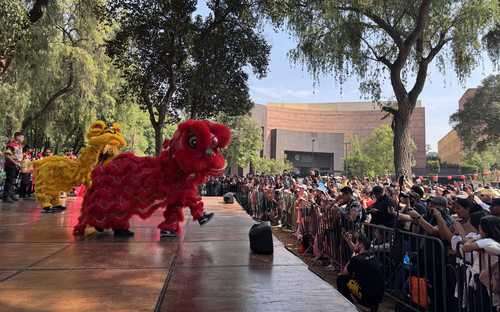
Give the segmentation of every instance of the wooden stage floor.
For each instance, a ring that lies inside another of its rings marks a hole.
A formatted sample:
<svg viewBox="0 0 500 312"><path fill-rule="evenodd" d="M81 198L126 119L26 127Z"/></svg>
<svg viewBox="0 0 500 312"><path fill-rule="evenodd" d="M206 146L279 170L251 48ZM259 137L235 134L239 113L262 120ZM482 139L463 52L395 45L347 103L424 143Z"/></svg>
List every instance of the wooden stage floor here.
<svg viewBox="0 0 500 312"><path fill-rule="evenodd" d="M224 205L219 198L205 198L205 207L216 214L210 223L202 227L191 221L186 222L184 232L180 239L160 239L156 226L162 219L160 211L147 220L134 219L132 229L136 234L132 239L115 239L111 233L98 233L88 229L85 237L77 239L72 234L72 227L78 219L80 199L68 199L68 210L60 214L41 214L34 201L20 201L15 204L0 203L0 311L52 312L57 311L168 311L177 312L200 311L274 311L308 311L356 311L355 307L340 295L335 289L312 273L302 261L286 250L276 238L274 256L252 255L249 250L248 231L253 222L238 204Z"/></svg>

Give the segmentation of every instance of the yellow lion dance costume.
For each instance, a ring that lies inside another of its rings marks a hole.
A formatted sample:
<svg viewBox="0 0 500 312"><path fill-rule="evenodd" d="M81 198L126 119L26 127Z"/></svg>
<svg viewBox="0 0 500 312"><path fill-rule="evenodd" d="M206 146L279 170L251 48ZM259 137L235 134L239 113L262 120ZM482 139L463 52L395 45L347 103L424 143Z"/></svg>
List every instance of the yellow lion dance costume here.
<svg viewBox="0 0 500 312"><path fill-rule="evenodd" d="M41 205L45 212L53 212L65 209L60 200L60 192L69 192L72 188L83 184L85 187L89 187L91 182L91 171L100 163L104 164L119 153L120 149L124 147L126 143L118 124L113 124L108 127L104 121L96 121L91 125L86 136L88 140L87 145L81 152L78 159L72 159L62 156L51 156L33 162L34 167L36 199Z"/></svg>

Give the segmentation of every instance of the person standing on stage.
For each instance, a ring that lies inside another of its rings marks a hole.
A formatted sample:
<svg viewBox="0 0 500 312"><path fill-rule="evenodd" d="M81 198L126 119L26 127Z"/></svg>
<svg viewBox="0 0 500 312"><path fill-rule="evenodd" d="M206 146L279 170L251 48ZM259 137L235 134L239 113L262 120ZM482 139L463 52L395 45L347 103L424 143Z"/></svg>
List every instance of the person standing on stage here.
<svg viewBox="0 0 500 312"><path fill-rule="evenodd" d="M15 187L17 178L19 174L21 163L23 159L23 149L24 135L20 132L16 132L13 139L8 142L5 154L5 158L4 169L6 174L5 185L4 183L3 201L7 203L11 203L18 200L15 194Z"/></svg>

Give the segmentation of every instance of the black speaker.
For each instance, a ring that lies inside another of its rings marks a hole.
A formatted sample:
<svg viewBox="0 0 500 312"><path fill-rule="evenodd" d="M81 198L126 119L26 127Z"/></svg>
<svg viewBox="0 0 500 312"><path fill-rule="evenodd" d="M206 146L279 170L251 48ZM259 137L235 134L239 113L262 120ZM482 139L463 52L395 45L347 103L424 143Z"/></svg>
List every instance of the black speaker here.
<svg viewBox="0 0 500 312"><path fill-rule="evenodd" d="M233 193L229 192L230 193L226 193L223 197L225 205L226 204L233 204L234 202L234 197Z"/></svg>
<svg viewBox="0 0 500 312"><path fill-rule="evenodd" d="M251 228L249 232L250 247L253 253L260 254L273 254L273 241L272 230L270 225L266 223L260 223L258 224L254 224Z"/></svg>

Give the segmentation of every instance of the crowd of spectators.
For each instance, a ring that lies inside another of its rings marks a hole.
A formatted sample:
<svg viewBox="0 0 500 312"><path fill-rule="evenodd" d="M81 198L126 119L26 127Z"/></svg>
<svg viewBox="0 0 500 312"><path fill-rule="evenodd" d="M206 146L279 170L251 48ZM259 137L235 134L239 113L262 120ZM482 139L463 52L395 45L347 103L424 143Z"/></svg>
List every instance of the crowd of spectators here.
<svg viewBox="0 0 500 312"><path fill-rule="evenodd" d="M7 142L4 150L0 152L0 192L2 195L2 202L10 204L16 202L20 198L24 198L28 199L32 197L34 193L33 161L54 155L52 150L47 147L38 152L34 149L24 145L24 135L20 132L16 132L13 138ZM70 150L63 152L67 158L75 159L76 155Z"/></svg>
<svg viewBox="0 0 500 312"><path fill-rule="evenodd" d="M406 282L398 285L406 289L408 301L422 308L438 311L496 311L500 304L500 278L498 257L500 253L500 191L489 185L482 185L470 180L457 181L445 185L436 183L428 179L404 178L395 182L389 177L368 178L324 177L312 173L306 178L297 178L290 175L270 176L223 177L210 179L202 190L202 194L219 196L232 191L241 203L256 220L270 221L275 226L290 228L297 239L301 252L311 252L318 260L326 256L329 260L326 264L339 271L341 277L337 281L339 290L351 299L373 307L381 300L380 290L389 284L395 288L395 282L386 280L388 271L397 270L395 266L387 267L386 258L398 252L402 268L406 268ZM381 271L377 271L373 259L381 266ZM414 290L421 287L426 289L424 293ZM372 256L373 251L377 253L377 257ZM437 305L442 299L442 306Z"/></svg>

